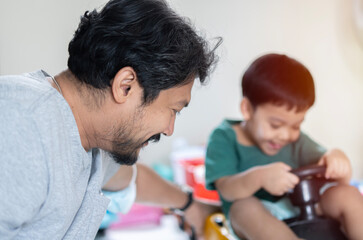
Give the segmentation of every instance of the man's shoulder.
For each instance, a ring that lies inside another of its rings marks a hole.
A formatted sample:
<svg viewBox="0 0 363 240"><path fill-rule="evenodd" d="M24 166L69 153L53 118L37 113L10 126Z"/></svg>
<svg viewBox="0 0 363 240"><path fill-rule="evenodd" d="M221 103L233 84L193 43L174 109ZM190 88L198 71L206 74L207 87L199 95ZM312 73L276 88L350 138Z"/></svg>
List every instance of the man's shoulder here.
<svg viewBox="0 0 363 240"><path fill-rule="evenodd" d="M0 131L2 138L0 141L8 146L6 151L13 154L15 160L23 158L25 156L33 156L35 153L40 154L33 161L35 165L39 164L41 165L51 161L58 155L62 156L62 152L66 147L68 150L68 154L80 148L80 143L78 131L71 109L65 100L48 82L44 82L46 77L42 71L16 76L3 76L0 80L0 108L2 113L0 117Z"/></svg>
<svg viewBox="0 0 363 240"><path fill-rule="evenodd" d="M0 86L2 91L6 88L13 89L21 89L21 87L29 87L33 86L34 87L39 87L42 83L44 86L44 80L45 82L47 76L49 76L47 73L42 70L37 70L37 71L15 75L4 75L0 76Z"/></svg>
<svg viewBox="0 0 363 240"><path fill-rule="evenodd" d="M15 121L19 123L31 120L38 126L43 128L51 125L52 121L54 120L62 119L62 121L58 121L58 125L67 120L74 120L73 115L67 103L57 90L53 88L47 80L48 74L41 70L20 75L16 75L0 76L0 108L3 113L8 113L8 119L12 117L11 121ZM3 116L0 121L4 121L6 120ZM26 115L27 120L23 119Z"/></svg>
<svg viewBox="0 0 363 240"><path fill-rule="evenodd" d="M32 112L36 108L51 104L52 102L47 100L57 92L52 89L51 85L46 80L46 75L41 71L36 71L36 72L19 75L9 75L0 77L0 100L5 106L2 107L10 106L8 107L11 108L21 109L21 111L28 111Z"/></svg>

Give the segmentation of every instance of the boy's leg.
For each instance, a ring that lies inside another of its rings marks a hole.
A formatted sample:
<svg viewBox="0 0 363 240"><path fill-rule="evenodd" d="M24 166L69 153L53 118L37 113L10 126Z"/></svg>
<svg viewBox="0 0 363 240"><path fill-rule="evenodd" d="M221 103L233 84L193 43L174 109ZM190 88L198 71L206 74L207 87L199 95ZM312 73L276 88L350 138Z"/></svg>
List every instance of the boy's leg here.
<svg viewBox="0 0 363 240"><path fill-rule="evenodd" d="M238 200L233 203L230 210L230 222L233 229L237 236L244 238L256 240L260 239L265 240L265 239L274 240L272 239L281 240L289 240L298 239L289 227L283 222L279 220L273 216L266 210L262 204L257 198L253 197L249 197L249 198Z"/></svg>
<svg viewBox="0 0 363 240"><path fill-rule="evenodd" d="M325 191L321 197L320 206L322 211L324 215L335 219L339 221L342 225L349 239L363 239L363 229L361 225L363 221L363 198L358 189L354 187L349 185L345 185L341 184L330 188Z"/></svg>

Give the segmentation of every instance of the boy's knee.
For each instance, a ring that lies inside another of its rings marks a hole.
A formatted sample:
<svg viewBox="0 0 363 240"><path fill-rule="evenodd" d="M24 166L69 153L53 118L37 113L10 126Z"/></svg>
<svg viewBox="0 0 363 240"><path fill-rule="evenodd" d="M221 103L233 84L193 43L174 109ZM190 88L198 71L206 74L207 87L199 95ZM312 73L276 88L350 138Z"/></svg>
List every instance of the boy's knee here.
<svg viewBox="0 0 363 240"><path fill-rule="evenodd" d="M249 197L247 198L241 199L234 201L230 209L230 215L231 219L235 218L236 216L241 217L241 216L246 217L250 217L253 215L251 214L256 214L256 210L260 207L263 207L259 200L257 198L253 197Z"/></svg>
<svg viewBox="0 0 363 240"><path fill-rule="evenodd" d="M236 235L241 239L245 239L245 230L251 227L251 226L255 221L256 215L259 213L258 209L263 207L259 200L257 198L253 197L250 197L246 198L234 201L230 208L229 215L231 226Z"/></svg>
<svg viewBox="0 0 363 240"><path fill-rule="evenodd" d="M362 197L360 193L357 188L349 185L338 185L332 187L328 189L322 194L320 203L324 214L329 215L338 216L342 213L343 209L344 209L350 206L354 206L357 201L363 201Z"/></svg>
<svg viewBox="0 0 363 240"><path fill-rule="evenodd" d="M331 187L324 192L321 197L322 201L326 200L330 201L331 200L335 202L338 201L343 201L345 202L350 200L352 196L360 196L360 194L357 188L353 186L344 184L340 184L332 187Z"/></svg>

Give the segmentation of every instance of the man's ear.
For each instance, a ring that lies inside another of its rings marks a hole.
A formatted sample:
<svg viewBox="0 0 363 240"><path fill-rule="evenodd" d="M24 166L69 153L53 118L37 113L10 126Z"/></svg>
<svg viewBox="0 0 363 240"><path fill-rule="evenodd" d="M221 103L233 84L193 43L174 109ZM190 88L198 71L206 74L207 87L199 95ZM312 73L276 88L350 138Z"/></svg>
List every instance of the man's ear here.
<svg viewBox="0 0 363 240"><path fill-rule="evenodd" d="M243 116L243 119L246 121L250 120L253 114L253 112L254 110L252 105L248 98L244 97L243 98L240 104L240 109Z"/></svg>
<svg viewBox="0 0 363 240"><path fill-rule="evenodd" d="M116 74L111 84L112 93L115 101L118 103L122 103L126 101L126 100L134 90L137 86L137 77L135 72L133 68L131 67L124 67L119 70Z"/></svg>

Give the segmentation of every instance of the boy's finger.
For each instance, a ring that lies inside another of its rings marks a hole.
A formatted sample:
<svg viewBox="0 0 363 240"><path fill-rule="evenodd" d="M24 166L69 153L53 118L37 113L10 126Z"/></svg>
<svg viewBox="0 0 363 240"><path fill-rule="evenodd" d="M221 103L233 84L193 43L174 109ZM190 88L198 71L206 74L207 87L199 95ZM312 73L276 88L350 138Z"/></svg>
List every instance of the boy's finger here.
<svg viewBox="0 0 363 240"><path fill-rule="evenodd" d="M320 166L325 165L326 160L325 162L325 156L322 156L318 162L317 164Z"/></svg>
<svg viewBox="0 0 363 240"><path fill-rule="evenodd" d="M284 163L281 163L284 165L282 165L284 170L289 171L292 169L291 166L288 165Z"/></svg>
<svg viewBox="0 0 363 240"><path fill-rule="evenodd" d="M332 175L332 170L331 166L327 166L325 174L325 178L328 179L330 179Z"/></svg>
<svg viewBox="0 0 363 240"><path fill-rule="evenodd" d="M294 186L300 181L299 177L292 173L289 174L289 179L292 184L294 184Z"/></svg>

